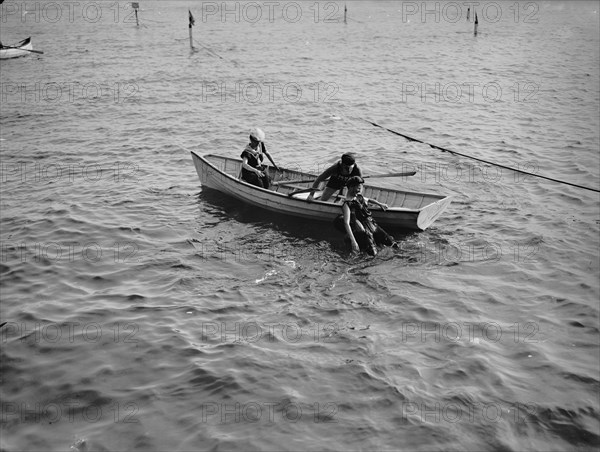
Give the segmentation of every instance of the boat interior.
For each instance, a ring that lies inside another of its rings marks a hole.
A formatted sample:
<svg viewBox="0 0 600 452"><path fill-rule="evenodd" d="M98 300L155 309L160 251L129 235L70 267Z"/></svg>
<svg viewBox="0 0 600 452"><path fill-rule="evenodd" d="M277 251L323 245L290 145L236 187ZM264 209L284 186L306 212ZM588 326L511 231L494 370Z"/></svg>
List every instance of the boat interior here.
<svg viewBox="0 0 600 452"><path fill-rule="evenodd" d="M444 196L430 194L409 192L379 187L367 183L364 186L363 195L368 198L373 198L393 208L413 209L417 210L444 198ZM306 199L309 194L305 191L311 187L316 175L293 170L281 169L277 171L272 167L268 167L269 175L272 182L271 191L288 195L292 194L295 199ZM225 173L237 179L241 178L241 161L217 155L209 155L204 157L221 172ZM342 193L338 193L335 197L330 198L327 202L341 204L345 196L345 188ZM322 192L318 191L313 195L316 201Z"/></svg>

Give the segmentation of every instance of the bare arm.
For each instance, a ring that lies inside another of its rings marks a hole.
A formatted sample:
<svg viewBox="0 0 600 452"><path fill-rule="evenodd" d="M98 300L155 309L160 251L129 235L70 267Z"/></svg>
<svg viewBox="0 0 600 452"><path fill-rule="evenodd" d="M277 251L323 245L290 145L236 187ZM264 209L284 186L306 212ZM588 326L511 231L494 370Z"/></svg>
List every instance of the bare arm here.
<svg viewBox="0 0 600 452"><path fill-rule="evenodd" d="M247 170L256 174L260 177L264 176L264 173L261 171L255 168L254 168L248 164L248 159L245 155L242 159L242 167Z"/></svg>
<svg viewBox="0 0 600 452"><path fill-rule="evenodd" d="M349 207L346 202L343 206L343 210L344 224L346 232L350 240L353 252L359 252L360 250L351 228L350 223L351 213Z"/></svg>
<svg viewBox="0 0 600 452"><path fill-rule="evenodd" d="M337 165L337 163L327 169L320 175L317 178L314 182L312 187L313 189L317 189L318 188L320 183L329 178L335 172Z"/></svg>
<svg viewBox="0 0 600 452"><path fill-rule="evenodd" d="M384 203L380 203L380 202L374 199L366 199L367 203L375 204L376 205L380 207L384 210L386 210L390 207L388 205Z"/></svg>
<svg viewBox="0 0 600 452"><path fill-rule="evenodd" d="M337 163L327 169L321 174L317 177L317 178L313 183L312 188L307 199L308 201L312 200L314 195L314 191L318 188L320 183L328 179L331 175L335 173L337 165Z"/></svg>

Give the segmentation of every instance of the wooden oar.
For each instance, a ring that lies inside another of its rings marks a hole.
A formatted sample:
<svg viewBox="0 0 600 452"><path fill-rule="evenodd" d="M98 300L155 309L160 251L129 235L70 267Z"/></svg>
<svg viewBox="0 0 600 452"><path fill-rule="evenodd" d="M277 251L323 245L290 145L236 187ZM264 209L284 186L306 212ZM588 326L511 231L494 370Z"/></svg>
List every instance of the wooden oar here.
<svg viewBox="0 0 600 452"><path fill-rule="evenodd" d="M405 172L389 173L378 175L369 175L363 176L362 175L363 179L370 178L394 177L399 177L412 176L416 174L416 171L411 171L409 172ZM284 185L289 184L304 183L313 182L317 179L315 178L311 179L302 179L283 181L276 182L271 185Z"/></svg>
<svg viewBox="0 0 600 452"><path fill-rule="evenodd" d="M362 177L364 178L370 178L391 177L399 177L412 176L416 174L416 171L409 171L408 172L404 172L388 173L382 174L368 175Z"/></svg>
<svg viewBox="0 0 600 452"><path fill-rule="evenodd" d="M45 53L42 51L25 49L17 47L3 46L0 50L5 49L11 49L22 50L34 53L43 54Z"/></svg>

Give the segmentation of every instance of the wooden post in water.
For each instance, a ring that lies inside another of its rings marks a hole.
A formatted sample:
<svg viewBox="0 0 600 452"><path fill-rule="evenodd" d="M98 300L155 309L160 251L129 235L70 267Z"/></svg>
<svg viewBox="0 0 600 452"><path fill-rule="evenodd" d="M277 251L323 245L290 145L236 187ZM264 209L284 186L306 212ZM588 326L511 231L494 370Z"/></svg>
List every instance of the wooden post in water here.
<svg viewBox="0 0 600 452"><path fill-rule="evenodd" d="M194 17L193 16L190 10L188 10L189 16L189 34L190 46L192 50L194 50L192 32L192 27L195 23Z"/></svg>
<svg viewBox="0 0 600 452"><path fill-rule="evenodd" d="M138 15L138 13L139 3L135 2L132 3L132 8L134 9L136 21L136 26L139 26Z"/></svg>
<svg viewBox="0 0 600 452"><path fill-rule="evenodd" d="M474 36L477 36L478 30L477 32L478 24L478 19L476 11L475 13L474 30Z"/></svg>

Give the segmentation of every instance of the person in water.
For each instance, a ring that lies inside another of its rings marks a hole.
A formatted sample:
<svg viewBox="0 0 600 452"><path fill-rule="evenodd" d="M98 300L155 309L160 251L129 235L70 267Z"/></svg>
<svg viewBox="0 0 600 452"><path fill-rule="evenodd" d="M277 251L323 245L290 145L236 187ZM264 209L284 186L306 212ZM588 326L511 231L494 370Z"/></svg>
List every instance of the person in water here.
<svg viewBox="0 0 600 452"><path fill-rule="evenodd" d="M264 145L265 133L259 128L255 128L251 130L249 137L250 141L241 154L242 164L241 178L245 181L253 185L263 188L268 189L271 182L266 170L267 166L262 164L265 154L273 164L276 170L278 169Z"/></svg>
<svg viewBox="0 0 600 452"><path fill-rule="evenodd" d="M374 199L365 198L362 194L364 180L358 176L354 176L347 181L348 191L342 207L343 213L334 220L334 224L337 229L345 232L351 246L353 252L366 251L373 256L377 254L377 249L376 245L397 247L397 244L391 236L377 224L373 218L367 204L373 204L378 206L384 210L388 210L388 205L380 202Z"/></svg>
<svg viewBox="0 0 600 452"><path fill-rule="evenodd" d="M325 170L314 182L307 200L312 200L314 196L314 192L318 189L320 183L328 179L327 183L320 198L321 201L326 201L337 191L341 191L346 185L346 183L350 178L355 176L362 177L362 173L355 161L355 157L350 153L345 153L338 162Z"/></svg>

